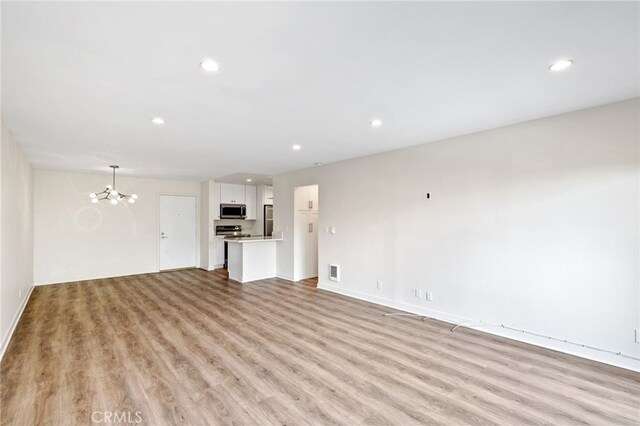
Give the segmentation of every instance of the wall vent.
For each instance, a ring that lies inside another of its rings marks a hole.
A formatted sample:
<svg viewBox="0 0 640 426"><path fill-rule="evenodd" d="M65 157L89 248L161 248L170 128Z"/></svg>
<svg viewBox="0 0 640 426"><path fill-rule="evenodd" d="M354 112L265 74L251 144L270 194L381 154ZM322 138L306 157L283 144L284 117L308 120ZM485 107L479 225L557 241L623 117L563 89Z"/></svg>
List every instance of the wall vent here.
<svg viewBox="0 0 640 426"><path fill-rule="evenodd" d="M330 264L329 267L329 279L333 281L339 282L340 280L340 265Z"/></svg>

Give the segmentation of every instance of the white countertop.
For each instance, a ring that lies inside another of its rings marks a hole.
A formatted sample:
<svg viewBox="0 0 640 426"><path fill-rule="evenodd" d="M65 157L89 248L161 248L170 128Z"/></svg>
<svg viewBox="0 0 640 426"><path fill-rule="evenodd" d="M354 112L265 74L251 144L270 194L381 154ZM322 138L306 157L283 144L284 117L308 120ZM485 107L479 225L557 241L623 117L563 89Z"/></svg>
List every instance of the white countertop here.
<svg viewBox="0 0 640 426"><path fill-rule="evenodd" d="M263 242L267 242L282 241L282 238L268 237L258 236L260 237L247 237L228 239L224 240L230 243L248 243Z"/></svg>

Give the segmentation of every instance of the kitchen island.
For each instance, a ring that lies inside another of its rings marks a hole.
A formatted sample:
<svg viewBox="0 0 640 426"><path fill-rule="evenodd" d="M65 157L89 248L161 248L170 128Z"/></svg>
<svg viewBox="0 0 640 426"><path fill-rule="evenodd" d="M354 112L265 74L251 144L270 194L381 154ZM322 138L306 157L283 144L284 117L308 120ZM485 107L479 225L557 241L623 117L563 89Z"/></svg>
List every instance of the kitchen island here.
<svg viewBox="0 0 640 426"><path fill-rule="evenodd" d="M276 243L283 238L265 237L244 237L225 240L228 244L228 271L230 279L243 283L263 279L276 277Z"/></svg>

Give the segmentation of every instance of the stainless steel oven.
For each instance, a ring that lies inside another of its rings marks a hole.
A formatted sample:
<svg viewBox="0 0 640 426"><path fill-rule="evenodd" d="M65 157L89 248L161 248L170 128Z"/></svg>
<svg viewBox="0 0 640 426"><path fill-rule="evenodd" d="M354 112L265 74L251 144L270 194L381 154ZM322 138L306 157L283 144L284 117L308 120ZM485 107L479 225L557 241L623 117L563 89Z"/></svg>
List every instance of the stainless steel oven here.
<svg viewBox="0 0 640 426"><path fill-rule="evenodd" d="M220 204L220 219L246 219L246 204Z"/></svg>
<svg viewBox="0 0 640 426"><path fill-rule="evenodd" d="M250 236L252 235L247 234L242 231L242 225L216 225L216 236L224 236L225 240L227 239L240 238ZM226 269L228 266L228 242L224 240L224 268Z"/></svg>

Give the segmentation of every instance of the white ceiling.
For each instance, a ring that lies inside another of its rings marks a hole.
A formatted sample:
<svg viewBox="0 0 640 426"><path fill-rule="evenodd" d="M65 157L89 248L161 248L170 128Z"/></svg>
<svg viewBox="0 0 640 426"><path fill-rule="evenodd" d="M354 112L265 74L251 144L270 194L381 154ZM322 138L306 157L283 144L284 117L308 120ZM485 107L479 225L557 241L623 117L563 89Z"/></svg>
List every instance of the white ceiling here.
<svg viewBox="0 0 640 426"><path fill-rule="evenodd" d="M2 116L36 167L75 170L107 170L108 164L119 164L123 173L154 177L207 179L241 173L269 175L407 146L639 96L639 3L587 2L410 2L296 3L112 2L2 3ZM575 65L561 74L547 71L548 63L562 57L574 58ZM205 57L215 58L221 69L215 76L203 73L197 64ZM149 123L153 116L163 116L167 124L162 128ZM368 126L373 117L384 121L379 129ZM302 144L302 151L291 151L291 144Z"/></svg>

